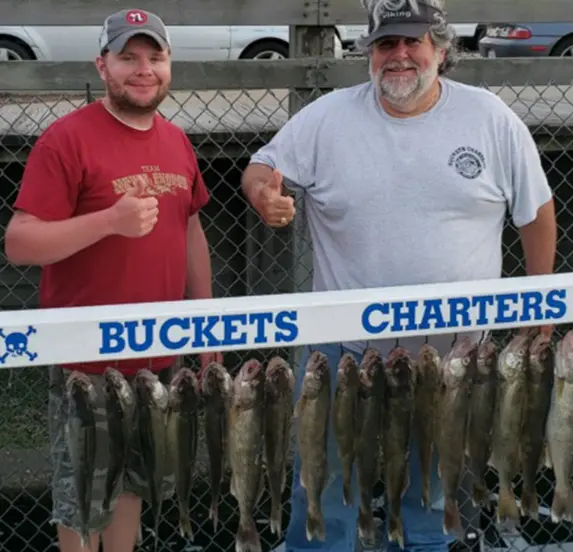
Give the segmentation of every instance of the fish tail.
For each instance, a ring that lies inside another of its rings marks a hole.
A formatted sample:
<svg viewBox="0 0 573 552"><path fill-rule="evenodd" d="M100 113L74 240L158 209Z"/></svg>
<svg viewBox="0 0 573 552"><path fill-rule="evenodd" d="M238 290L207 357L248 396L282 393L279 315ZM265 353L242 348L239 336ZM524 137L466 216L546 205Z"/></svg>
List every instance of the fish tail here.
<svg viewBox="0 0 573 552"><path fill-rule="evenodd" d="M272 533L279 537L283 536L282 535L282 505L280 500L272 499L271 502L270 527Z"/></svg>
<svg viewBox="0 0 573 552"><path fill-rule="evenodd" d="M160 515L160 509L158 506L157 511L154 523L154 551L158 550L159 531Z"/></svg>
<svg viewBox="0 0 573 552"><path fill-rule="evenodd" d="M86 529L82 529L81 533L80 534L80 545L82 549L91 550L91 544L89 534Z"/></svg>
<svg viewBox="0 0 573 552"><path fill-rule="evenodd" d="M537 494L535 489L526 489L524 485L521 494L521 513L523 516L527 516L535 520L538 520L538 499Z"/></svg>
<svg viewBox="0 0 573 552"><path fill-rule="evenodd" d="M402 550L405 548L404 535L403 525L402 520L400 515L393 512L391 512L389 516L388 527L388 540L391 542L397 542Z"/></svg>
<svg viewBox="0 0 573 552"><path fill-rule="evenodd" d="M183 538L187 538L192 541L194 540L194 537L192 529L191 524L189 513L186 508L180 508L180 520L179 524L180 534Z"/></svg>
<svg viewBox="0 0 573 552"><path fill-rule="evenodd" d="M210 508L209 513L209 519L212 521L213 525L214 531L217 531L218 521L219 517L218 516L218 499L215 497L213 497Z"/></svg>
<svg viewBox="0 0 573 552"><path fill-rule="evenodd" d="M342 488L343 496L343 504L346 506L353 506L354 500L352 486L350 478L344 478L343 483L343 490Z"/></svg>
<svg viewBox="0 0 573 552"><path fill-rule="evenodd" d="M308 541L311 541L315 538L321 541L325 541L326 536L325 533L325 522L322 513L319 511L307 511L306 530L306 536Z"/></svg>
<svg viewBox="0 0 573 552"><path fill-rule="evenodd" d="M446 535L451 535L462 536L464 532L463 529L458 505L456 500L448 498L446 498L444 505L443 528L443 533Z"/></svg>
<svg viewBox="0 0 573 552"><path fill-rule="evenodd" d="M360 539L364 542L368 544L375 544L377 526L374 521L373 514L371 508L364 508L360 507L358 514L358 532Z"/></svg>
<svg viewBox="0 0 573 552"><path fill-rule="evenodd" d="M431 442L429 445L425 444L420 447L420 461L422 476L421 504L423 508L429 511L431 506L430 497L430 477L432 453L433 448Z"/></svg>
<svg viewBox="0 0 573 552"><path fill-rule="evenodd" d="M421 503L423 508L428 511L431 509L430 492L430 483L429 478L427 479L423 476L422 484L421 499Z"/></svg>
<svg viewBox="0 0 573 552"><path fill-rule="evenodd" d="M472 493L471 491L472 502L474 506L484 506L488 505L489 501L489 492L486 486L483 481L475 481L472 486Z"/></svg>
<svg viewBox="0 0 573 552"><path fill-rule="evenodd" d="M500 485L499 494L497 513L498 522L502 522L506 520L510 520L516 522L520 521L519 511L515 497L512 489L506 486Z"/></svg>
<svg viewBox="0 0 573 552"><path fill-rule="evenodd" d="M253 520L247 523L241 523L240 521L236 536L235 552L260 552L262 551L261 547L260 536Z"/></svg>
<svg viewBox="0 0 573 552"><path fill-rule="evenodd" d="M100 507L100 513L103 514L107 514L109 513L110 503L110 498L109 496L105 496Z"/></svg>
<svg viewBox="0 0 573 552"><path fill-rule="evenodd" d="M569 488L565 491L555 488L551 509L551 518L553 523L558 523L563 520L572 521L573 519L573 492Z"/></svg>

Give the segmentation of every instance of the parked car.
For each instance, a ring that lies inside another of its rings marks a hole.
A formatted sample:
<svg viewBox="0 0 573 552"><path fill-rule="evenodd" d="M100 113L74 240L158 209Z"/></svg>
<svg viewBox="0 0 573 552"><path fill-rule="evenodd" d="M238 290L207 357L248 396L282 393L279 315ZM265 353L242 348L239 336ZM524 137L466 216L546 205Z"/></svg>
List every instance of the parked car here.
<svg viewBox="0 0 573 552"><path fill-rule="evenodd" d="M281 59L289 57L289 26L167 26L173 45L173 61L210 61L248 59ZM79 61L92 61L98 53L97 43L102 26L79 26L0 26L0 60ZM337 38L335 46L335 57L341 58L343 53L342 42Z"/></svg>
<svg viewBox="0 0 573 552"><path fill-rule="evenodd" d="M289 57L289 28L285 26L167 26L173 43L173 60L178 61L210 61L248 59L283 59ZM0 61L13 60L66 61L92 61L97 54L97 40L102 26L79 26L0 26ZM343 58L343 51L351 50L356 39L367 31L366 25L338 25L334 57ZM461 24L453 26L468 49L476 49L484 26L476 24Z"/></svg>
<svg viewBox="0 0 573 552"><path fill-rule="evenodd" d="M488 58L511 57L569 56L573 55L573 22L557 22L551 23L503 24L487 25L486 36L480 40L479 45L480 56Z"/></svg>

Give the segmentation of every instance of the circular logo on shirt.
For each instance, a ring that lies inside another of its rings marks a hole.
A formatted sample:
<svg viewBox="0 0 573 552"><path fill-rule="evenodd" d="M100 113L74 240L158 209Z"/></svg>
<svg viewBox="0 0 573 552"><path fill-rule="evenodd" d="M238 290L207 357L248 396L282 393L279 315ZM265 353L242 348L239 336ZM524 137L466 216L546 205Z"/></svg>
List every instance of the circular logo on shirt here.
<svg viewBox="0 0 573 552"><path fill-rule="evenodd" d="M485 168L485 160L483 154L478 150L474 148L464 146L457 149L450 155L448 165L454 168L456 172L464 178L472 180L478 177L482 173Z"/></svg>
<svg viewBox="0 0 573 552"><path fill-rule="evenodd" d="M143 24L147 22L147 14L139 10L130 10L126 15L127 22L134 25L138 25Z"/></svg>

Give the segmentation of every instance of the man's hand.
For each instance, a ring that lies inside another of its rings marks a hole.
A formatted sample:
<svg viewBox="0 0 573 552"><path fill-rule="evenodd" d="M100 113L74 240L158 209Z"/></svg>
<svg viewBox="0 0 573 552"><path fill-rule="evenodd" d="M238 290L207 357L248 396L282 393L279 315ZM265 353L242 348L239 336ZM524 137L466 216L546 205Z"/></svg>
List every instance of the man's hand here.
<svg viewBox="0 0 573 552"><path fill-rule="evenodd" d="M114 234L118 234L127 237L139 237L144 236L150 232L158 221L158 202L156 198L150 197L145 198L141 197L145 190L146 177L140 175L135 186L126 191L124 195L109 209L110 219L110 225Z"/></svg>
<svg viewBox="0 0 573 552"><path fill-rule="evenodd" d="M266 224L272 227L284 227L292 221L296 212L294 205L294 198L282 195L282 188L283 176L276 168L267 182L262 185L260 190L257 195L256 201L254 206Z"/></svg>

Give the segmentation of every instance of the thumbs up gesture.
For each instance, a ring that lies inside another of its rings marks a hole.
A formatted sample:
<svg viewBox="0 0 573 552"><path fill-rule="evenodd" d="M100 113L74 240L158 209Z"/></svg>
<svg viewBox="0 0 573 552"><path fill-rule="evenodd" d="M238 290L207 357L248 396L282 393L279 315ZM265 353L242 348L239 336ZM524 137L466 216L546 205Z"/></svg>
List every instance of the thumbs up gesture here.
<svg viewBox="0 0 573 552"><path fill-rule="evenodd" d="M147 178L141 174L137 178L134 186L127 190L111 209L110 223L113 233L128 237L141 237L151 232L158 219L158 202L156 198L152 197L144 197Z"/></svg>
<svg viewBox="0 0 573 552"><path fill-rule="evenodd" d="M294 218L296 211L294 205L294 198L282 195L282 187L283 177L279 170L275 169L272 174L269 180L263 185L258 198L258 210L265 223L273 227L283 227L290 223Z"/></svg>

